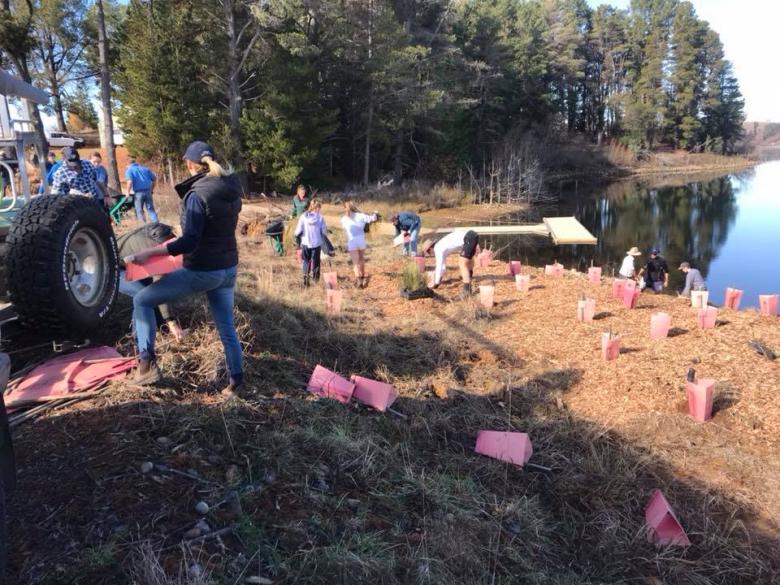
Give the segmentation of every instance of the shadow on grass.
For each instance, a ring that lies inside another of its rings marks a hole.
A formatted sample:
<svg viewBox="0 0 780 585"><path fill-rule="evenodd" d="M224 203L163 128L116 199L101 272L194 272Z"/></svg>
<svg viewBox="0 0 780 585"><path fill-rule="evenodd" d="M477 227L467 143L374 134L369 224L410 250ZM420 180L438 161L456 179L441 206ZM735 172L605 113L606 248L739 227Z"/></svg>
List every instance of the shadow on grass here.
<svg viewBox="0 0 780 585"><path fill-rule="evenodd" d="M219 583L232 583L257 574L280 583L508 583L636 583L751 585L770 584L780 567L775 536L753 523L753 512L734 498L694 479L679 479L669 465L604 427L573 417L559 400L581 377L580 371L552 370L493 396L475 396L461 391L445 402L428 396L400 398L395 406L403 417L312 398L303 391L259 402L205 403L196 399L170 403L148 396L113 404L105 397L83 409L28 423L16 431L20 483L11 526L11 568L15 583L129 585L142 572L150 573L157 562L162 573L181 574L195 561ZM482 429L529 432L535 449L531 462L553 470L537 473L474 454L476 433ZM657 549L643 535L643 507L656 487L664 491L694 544L690 547ZM181 545L183 535L201 519L193 507L201 500L212 506L205 518L212 531L233 526L220 537ZM228 510L223 500L230 489L238 493L243 513ZM147 475L138 470L145 460L156 465ZM155 583L197 583L173 578Z"/></svg>

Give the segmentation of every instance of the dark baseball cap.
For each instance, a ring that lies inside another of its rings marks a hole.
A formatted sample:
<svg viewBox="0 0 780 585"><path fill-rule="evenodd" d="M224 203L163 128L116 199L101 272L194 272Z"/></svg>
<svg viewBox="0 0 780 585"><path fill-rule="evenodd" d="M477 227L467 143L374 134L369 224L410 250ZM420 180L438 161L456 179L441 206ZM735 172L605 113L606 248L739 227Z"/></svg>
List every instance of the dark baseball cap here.
<svg viewBox="0 0 780 585"><path fill-rule="evenodd" d="M654 255L658 255L660 254L660 250L657 248L653 248L650 253Z"/></svg>
<svg viewBox="0 0 780 585"><path fill-rule="evenodd" d="M77 166L80 161L80 156L78 152L75 148L69 147L65 147L62 151L62 159L67 163L72 166Z"/></svg>
<svg viewBox="0 0 780 585"><path fill-rule="evenodd" d="M210 145L209 145L204 141L193 141L187 148L183 158L192 162L199 163L203 163L202 159L207 156L214 159L214 152Z"/></svg>

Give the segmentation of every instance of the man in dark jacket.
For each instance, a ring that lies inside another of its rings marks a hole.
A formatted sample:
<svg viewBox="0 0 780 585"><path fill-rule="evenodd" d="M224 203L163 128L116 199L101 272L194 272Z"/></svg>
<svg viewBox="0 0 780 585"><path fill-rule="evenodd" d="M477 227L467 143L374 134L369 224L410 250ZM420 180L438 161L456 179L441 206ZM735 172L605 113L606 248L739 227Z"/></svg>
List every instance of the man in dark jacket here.
<svg viewBox="0 0 780 585"><path fill-rule="evenodd" d="M646 285L650 289L657 293L661 292L668 287L669 275L669 269L666 260L660 256L660 251L657 249L653 249L647 262L644 267L640 270L639 277L644 276Z"/></svg>

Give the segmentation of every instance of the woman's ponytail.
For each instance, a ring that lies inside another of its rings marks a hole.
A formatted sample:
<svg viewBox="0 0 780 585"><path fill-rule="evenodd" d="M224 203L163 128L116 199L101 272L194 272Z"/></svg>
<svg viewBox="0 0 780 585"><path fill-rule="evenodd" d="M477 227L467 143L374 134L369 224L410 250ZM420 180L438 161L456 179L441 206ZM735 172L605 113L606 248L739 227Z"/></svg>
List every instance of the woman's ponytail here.
<svg viewBox="0 0 780 585"><path fill-rule="evenodd" d="M210 156L203 156L201 159L202 164L208 169L207 176L217 177L229 175L225 170L225 169Z"/></svg>

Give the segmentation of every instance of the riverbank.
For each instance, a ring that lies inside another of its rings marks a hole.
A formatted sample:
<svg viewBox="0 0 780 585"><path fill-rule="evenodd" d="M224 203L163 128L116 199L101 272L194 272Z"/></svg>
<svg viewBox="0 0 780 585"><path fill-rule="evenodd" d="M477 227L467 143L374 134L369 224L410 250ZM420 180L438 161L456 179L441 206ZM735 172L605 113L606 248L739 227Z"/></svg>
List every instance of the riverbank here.
<svg viewBox="0 0 780 585"><path fill-rule="evenodd" d="M445 282L434 299L403 301L398 292L404 262L389 247L389 237L374 234L369 253L369 289L352 288L347 257L341 253L324 269L337 271L344 298L341 316L327 317L322 286L304 289L294 257L273 258L262 235L242 236L236 319L246 355L247 384L235 402L220 397L221 345L200 299L176 309L190 336L181 344L164 343L159 350L166 381L154 390L118 384L99 398L29 422L16 431L20 492L12 525L12 568L20 583L117 583L144 582L144 575L181 575L184 583L207 583L186 573L212 574L212 582L305 583L395 583L564 582L601 582L770 584L780 569L776 520L780 511L780 410L777 406L778 368L746 347L753 337L780 349L778 318L761 317L754 311L721 311L715 330L697 330L693 310L675 297L642 295L635 310L612 299L610 282L591 286L581 273L554 279L531 267L531 291L518 293L500 261L476 272L477 284L496 284L495 306L490 312L461 299L458 279ZM314 398L303 388L317 363L347 375L357 373L391 382L401 394L391 414ZM693 543L689 548L656 549L642 536L643 508L653 489L662 488ZM527 431L533 443L535 469L523 470L473 453L476 432L483 429ZM684 411L684 380L688 368L718 380L715 417L706 424L695 423ZM614 363L600 360L600 334L609 328L623 337L624 351ZM649 315L657 310L672 314L673 337L649 340ZM575 321L576 300L582 292L596 300L597 321L587 324ZM132 352L127 327L129 307L125 302L116 317L122 351ZM201 518L193 509L198 500L210 504L203 533L190 532ZM144 460L154 464L153 472L140 472Z"/></svg>

